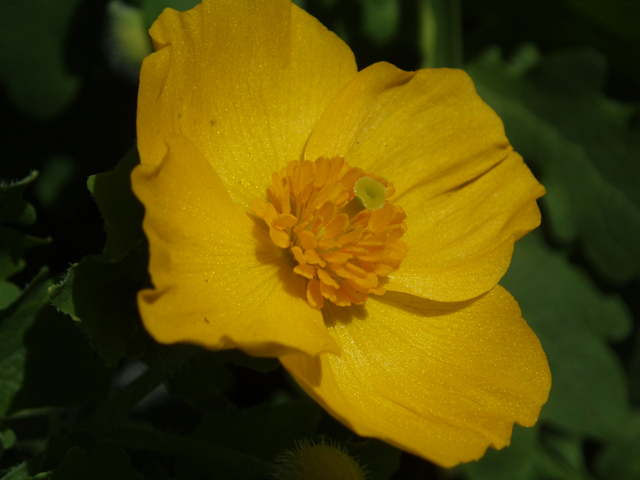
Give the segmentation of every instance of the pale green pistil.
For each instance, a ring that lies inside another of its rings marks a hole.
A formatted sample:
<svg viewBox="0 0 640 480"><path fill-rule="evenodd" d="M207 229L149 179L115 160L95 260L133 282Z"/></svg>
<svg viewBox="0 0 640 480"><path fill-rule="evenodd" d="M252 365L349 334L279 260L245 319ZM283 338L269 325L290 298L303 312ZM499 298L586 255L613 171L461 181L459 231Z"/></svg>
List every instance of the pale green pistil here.
<svg viewBox="0 0 640 480"><path fill-rule="evenodd" d="M355 183L354 190L355 195L359 198L363 205L366 209L375 210L380 208L385 204L386 198L386 190L384 186L376 181L368 177L362 177Z"/></svg>

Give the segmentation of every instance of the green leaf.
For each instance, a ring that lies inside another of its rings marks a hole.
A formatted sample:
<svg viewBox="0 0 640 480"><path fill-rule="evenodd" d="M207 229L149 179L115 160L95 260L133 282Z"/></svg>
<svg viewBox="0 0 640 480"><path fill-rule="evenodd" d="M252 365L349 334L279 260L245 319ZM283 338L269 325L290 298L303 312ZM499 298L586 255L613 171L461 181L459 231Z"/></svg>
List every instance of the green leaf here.
<svg viewBox="0 0 640 480"><path fill-rule="evenodd" d="M235 365L252 369L262 373L268 373L277 370L281 365L277 358L257 357L253 357L237 349L233 349L216 352L216 360L222 363L231 363Z"/></svg>
<svg viewBox="0 0 640 480"><path fill-rule="evenodd" d="M469 480L594 480L586 469L583 454L583 447L580 441L573 438L563 437L550 432L542 432L538 426L531 428L525 428L515 425L511 445L499 451L491 449L478 461L463 465L459 469L465 473Z"/></svg>
<svg viewBox="0 0 640 480"><path fill-rule="evenodd" d="M560 479L572 478L581 479L588 479L590 476L587 470L584 455L584 449L581 441L575 438L557 434L553 432L547 432L542 438L544 446L549 455L547 461L542 463L547 471L545 475L539 475L540 477L545 478L556 476Z"/></svg>
<svg viewBox="0 0 640 480"><path fill-rule="evenodd" d="M531 473L535 468L540 453L539 438L539 428L525 428L515 425L510 446L499 451L489 448L481 460L463 465L460 469L465 472L468 478L474 480L511 480L532 478Z"/></svg>
<svg viewBox="0 0 640 480"><path fill-rule="evenodd" d="M465 50L475 56L489 45L499 45L506 51L512 51L519 43L530 42L545 51L571 46L591 45L604 55L611 65L610 85L617 94L627 95L637 99L637 86L640 79L640 50L638 46L638 31L639 14L638 2L633 0L521 0L517 2L510 0L465 0Z"/></svg>
<svg viewBox="0 0 640 480"><path fill-rule="evenodd" d="M399 0L359 0L363 10L363 24L364 34L374 42L379 45L383 45L390 42L396 33L400 22L400 9Z"/></svg>
<svg viewBox="0 0 640 480"><path fill-rule="evenodd" d="M85 335L76 323L66 316L58 312L51 305L46 305L38 314L33 324L23 337L23 345L26 352L21 388L14 394L9 413L13 413L21 410L45 407L66 406L77 406L94 404L105 398L109 384L109 374L102 361L95 353L88 343Z"/></svg>
<svg viewBox="0 0 640 480"><path fill-rule="evenodd" d="M223 413L205 415L195 433L195 437L207 442L221 445L267 461L274 461L277 455L293 447L295 441L315 436L316 427L322 415L322 410L315 402L305 401L292 401L275 405L263 404L240 410L233 408Z"/></svg>
<svg viewBox="0 0 640 480"><path fill-rule="evenodd" d="M168 352L148 370L141 375L102 404L87 421L86 425L92 429L104 433L112 429L114 424L127 415L132 408L157 387L185 368L202 350L198 347L180 344L169 348Z"/></svg>
<svg viewBox="0 0 640 480"><path fill-rule="evenodd" d="M468 68L480 95L503 119L508 138L539 176L549 193L541 200L548 213L547 218L556 237L565 244L578 243L591 263L610 281L626 282L640 273L640 190L636 187L640 174L640 133L628 131L629 120L636 109L613 101L601 93L606 64L602 56L593 50L585 49L561 51L543 58L528 47L520 51L509 65L496 50L490 51Z"/></svg>
<svg viewBox="0 0 640 480"><path fill-rule="evenodd" d="M524 317L538 336L549 361L553 382L549 400L542 410L541 419L569 432L573 437L589 436L601 439L617 438L624 433L629 419L628 391L621 362L607 343L608 339L623 340L630 331L630 315L618 295L602 293L583 271L569 263L565 257L546 246L539 233L534 232L518 242L510 269L501 282L519 302Z"/></svg>
<svg viewBox="0 0 640 480"><path fill-rule="evenodd" d="M640 404L640 329L637 329L633 340L633 344L631 357L628 363L628 378L632 404L636 405ZM639 292L637 288L635 292Z"/></svg>
<svg viewBox="0 0 640 480"><path fill-rule="evenodd" d="M25 234L11 228L0 226L0 280L7 279L24 268L25 264L23 258L24 253L33 247L45 245L50 243L50 239L44 239Z"/></svg>
<svg viewBox="0 0 640 480"><path fill-rule="evenodd" d="M123 424L110 432L110 437L116 439L126 447L168 455L176 459L176 470L189 470L189 474L185 475L178 474L178 478L209 478L217 480L235 480L264 479L266 474L273 472L273 464L228 448L200 440L159 431L146 426L131 424Z"/></svg>
<svg viewBox="0 0 640 480"><path fill-rule="evenodd" d="M544 242L540 234L535 231L517 243L511 267L501 283L514 295L521 307L525 318L539 337L548 358L553 378L549 402L543 408L538 426L531 429L515 427L511 446L499 452L489 450L481 461L463 466L466 476L473 480L486 480L591 479L585 468L581 438L587 437L608 440L620 438L628 428L630 415L623 369L618 358L607 344L608 340L621 341L629 335L631 324L631 317L620 297L602 293L583 271L569 262L564 255L550 249ZM539 425L550 424L567 435L558 435L546 430L540 431Z"/></svg>
<svg viewBox="0 0 640 480"><path fill-rule="evenodd" d="M1 477L4 480L44 480L49 478L48 473L39 474L35 476L29 475L28 470L28 466L27 462L23 462L23 463L11 469L5 476Z"/></svg>
<svg viewBox="0 0 640 480"><path fill-rule="evenodd" d="M4 280L0 280L0 309L4 309L9 305L20 295L20 291L19 287L12 283Z"/></svg>
<svg viewBox="0 0 640 480"><path fill-rule="evenodd" d="M367 479L372 480L386 480L397 471L400 466L400 456L402 452L398 449L384 442L374 439L368 439L363 442L347 442L346 447L350 455L357 459L361 467L368 473Z"/></svg>
<svg viewBox="0 0 640 480"><path fill-rule="evenodd" d="M75 264L69 269L60 283L50 286L48 292L53 304L59 311L68 315L75 321L80 322L80 318L75 313L75 306L73 300L73 287L75 279L75 275L77 264Z"/></svg>
<svg viewBox="0 0 640 480"><path fill-rule="evenodd" d="M60 0L53 2L46 0L29 0L27 1L5 1L0 3L0 48L3 54L0 58L0 81L4 84L7 94L18 109L39 119L48 119L62 112L74 98L80 86L80 80L68 72L64 64L64 46L70 22L80 0Z"/></svg>
<svg viewBox="0 0 640 480"><path fill-rule="evenodd" d="M25 264L23 257L24 253L34 247L44 245L50 242L50 239L43 239L22 233L12 228L2 225L4 223L11 223L23 226L30 226L35 222L36 216L35 210L32 205L25 201L22 197L28 185L37 178L37 173L33 172L21 181L8 184L0 183L0 308L6 307L16 298L19 291L18 287L5 280L24 268Z"/></svg>
<svg viewBox="0 0 640 480"><path fill-rule="evenodd" d="M144 480L143 476L132 468L130 459L121 446L116 442L111 440L103 440L88 452L79 447L72 447L67 453L66 457L60 466L52 471L51 480L115 480Z"/></svg>
<svg viewBox="0 0 640 480"><path fill-rule="evenodd" d="M598 456L596 461L595 468L599 478L603 480L637 480L640 476L640 417L636 416L634 420L635 434L629 437L607 445L603 449Z"/></svg>
<svg viewBox="0 0 640 480"><path fill-rule="evenodd" d="M14 432L8 428L0 433L0 460L5 450L12 448L16 440L16 436Z"/></svg>
<svg viewBox="0 0 640 480"><path fill-rule="evenodd" d="M227 407L228 400L221 398L222 394L229 384L229 372L220 362L217 356L218 352L213 352L202 350L194 359L184 366L178 374L171 377L165 382L169 392L183 399L194 409L203 412L211 412Z"/></svg>
<svg viewBox="0 0 640 480"><path fill-rule="evenodd" d="M129 344L142 327L137 308L136 297L139 290L148 284L146 249L139 248L131 252L120 262L111 261L103 256L87 256L79 263L72 266L63 283L52 288L51 294L54 305L75 319L79 319L109 367L114 366L127 354Z"/></svg>
<svg viewBox="0 0 640 480"><path fill-rule="evenodd" d="M40 458L37 457L30 462L33 469L37 471L45 472L49 472L60 466L65 459L69 450L73 447L78 447L86 451L90 450L97 444L97 440L94 435L86 431L77 430L67 435L60 433L53 433L48 438L45 450Z"/></svg>
<svg viewBox="0 0 640 480"><path fill-rule="evenodd" d="M114 172L95 175L89 178L88 187L95 197L104 219L104 228L108 236L103 255L87 256L71 267L62 283L52 287L50 293L54 305L75 320L80 321L109 367L114 366L127 354L138 356L144 353L146 346L151 343L142 327L137 308L137 292L151 284L147 270L148 260L148 248L142 228L143 208L132 192L129 177L132 170L140 161L135 147L120 161Z"/></svg>
<svg viewBox="0 0 640 480"><path fill-rule="evenodd" d="M160 464L156 462L152 462L144 466L141 470L141 472L144 476L145 480L171 480L172 478Z"/></svg>
<svg viewBox="0 0 640 480"><path fill-rule="evenodd" d="M626 40L637 46L640 41L640 31L637 27L640 16L640 4L636 2L627 0L568 0L567 5L574 11L579 13L613 35Z"/></svg>
<svg viewBox="0 0 640 480"><path fill-rule="evenodd" d="M14 396L22 387L24 380L24 373L27 351L24 342L24 336L35 320L36 316L49 301L47 290L50 283L46 278L47 270L43 269L23 292L11 304L0 311L0 416L6 415L11 406Z"/></svg>
<svg viewBox="0 0 640 480"><path fill-rule="evenodd" d="M130 174L134 167L140 163L137 148L133 147L120 161L113 172L98 174L89 178L88 187L94 196L104 220L104 230L108 234L103 253L111 260L121 260L135 247L146 243L146 238L142 229L142 222L144 214L143 206L133 193L130 180Z"/></svg>
<svg viewBox="0 0 640 480"><path fill-rule="evenodd" d="M56 155L47 159L42 166L38 179L34 184L33 192L39 203L43 208L48 209L54 208L62 195L71 182L77 167L74 163L73 158L67 155Z"/></svg>
<svg viewBox="0 0 640 480"><path fill-rule="evenodd" d="M32 172L22 180L7 184L0 181L0 223L8 222L12 223L16 223L23 226L29 226L36 222L36 212L32 205L25 201L22 197L28 185L36 179L38 175L37 172Z"/></svg>
<svg viewBox="0 0 640 480"><path fill-rule="evenodd" d="M171 8L180 11L186 11L196 6L202 0L142 0L142 5L147 23L150 27L152 25L165 8Z"/></svg>

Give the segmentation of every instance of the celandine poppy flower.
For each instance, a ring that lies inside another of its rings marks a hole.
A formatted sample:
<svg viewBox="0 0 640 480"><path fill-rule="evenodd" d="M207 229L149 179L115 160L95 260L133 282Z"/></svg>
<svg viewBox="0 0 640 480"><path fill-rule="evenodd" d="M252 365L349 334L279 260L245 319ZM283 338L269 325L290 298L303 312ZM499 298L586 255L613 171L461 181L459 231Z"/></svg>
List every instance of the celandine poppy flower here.
<svg viewBox="0 0 640 480"><path fill-rule="evenodd" d="M351 50L310 15L285 0L206 0L185 14L166 9L150 30L157 51L145 60L141 73L137 127L141 163L132 174L133 189L145 207L144 229L149 240L151 276L154 288L139 293L139 309L146 328L160 343L191 342L212 349L238 348L256 356L276 356L304 389L331 414L362 436L376 437L447 467L481 457L488 446L501 448L509 443L513 424L534 425L550 387L550 372L538 339L523 320L517 302L497 284L510 263L514 242L539 224L540 216L535 200L545 192L506 139L501 121L478 97L468 76L460 70L439 69L405 72L382 62L358 72Z"/></svg>

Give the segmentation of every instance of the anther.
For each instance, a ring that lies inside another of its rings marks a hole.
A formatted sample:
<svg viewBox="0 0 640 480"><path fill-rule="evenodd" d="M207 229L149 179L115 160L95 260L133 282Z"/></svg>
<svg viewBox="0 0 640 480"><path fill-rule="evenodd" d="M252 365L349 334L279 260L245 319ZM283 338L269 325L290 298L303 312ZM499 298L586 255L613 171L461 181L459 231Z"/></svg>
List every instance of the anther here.
<svg viewBox="0 0 640 480"><path fill-rule="evenodd" d="M364 303L368 294L382 295L385 291L379 279L397 270L408 250L401 238L406 230L404 210L388 201L395 191L392 184L384 179L349 166L339 157L329 159L322 157L314 162L291 162L279 172L272 174L272 185L267 188L268 203L258 198L251 203L252 209L268 226L271 239L278 247L290 250L293 259L297 264L292 270L308 280L306 295L309 304L315 308L322 308L326 299L340 306Z"/></svg>

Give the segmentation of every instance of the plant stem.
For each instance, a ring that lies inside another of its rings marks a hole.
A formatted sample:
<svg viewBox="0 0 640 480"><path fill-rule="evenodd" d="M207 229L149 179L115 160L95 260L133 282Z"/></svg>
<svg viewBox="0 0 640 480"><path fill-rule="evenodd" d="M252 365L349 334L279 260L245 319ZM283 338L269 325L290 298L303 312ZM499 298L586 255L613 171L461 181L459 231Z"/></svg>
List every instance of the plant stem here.
<svg viewBox="0 0 640 480"><path fill-rule="evenodd" d="M422 66L426 68L463 68L463 52L462 21L460 0L420 0L420 36L419 40L423 58Z"/></svg>

